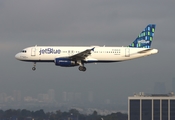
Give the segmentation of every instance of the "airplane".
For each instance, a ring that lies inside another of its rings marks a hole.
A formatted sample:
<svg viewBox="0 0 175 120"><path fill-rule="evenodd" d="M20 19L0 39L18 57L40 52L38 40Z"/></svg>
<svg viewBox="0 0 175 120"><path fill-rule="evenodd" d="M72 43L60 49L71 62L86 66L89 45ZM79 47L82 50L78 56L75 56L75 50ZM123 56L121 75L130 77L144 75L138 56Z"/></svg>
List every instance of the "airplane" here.
<svg viewBox="0 0 175 120"><path fill-rule="evenodd" d="M91 63L103 63L120 62L134 59L147 56L158 53L158 49L155 49L151 48L151 44L153 40L156 25L154 24L150 24L146 26L146 27L138 36L134 41L134 42L129 45L125 47L124 46L120 47L114 46L66 46L37 46L37 45L23 49L23 50L15 55L16 59L21 60L19 61L33 62L34 64L32 70L36 70L36 63L39 62L50 62L55 63L56 66L66 67L70 67L79 66L79 70L82 71L86 71L86 68L84 64Z"/></svg>

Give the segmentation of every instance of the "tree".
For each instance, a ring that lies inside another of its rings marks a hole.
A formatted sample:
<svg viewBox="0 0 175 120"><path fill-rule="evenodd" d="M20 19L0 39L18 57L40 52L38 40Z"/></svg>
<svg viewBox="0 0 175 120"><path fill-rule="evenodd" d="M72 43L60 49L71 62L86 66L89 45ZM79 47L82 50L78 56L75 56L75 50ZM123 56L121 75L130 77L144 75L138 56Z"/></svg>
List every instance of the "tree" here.
<svg viewBox="0 0 175 120"><path fill-rule="evenodd" d="M32 115L31 111L24 109L22 110L21 111L21 116L24 117L28 117L32 116Z"/></svg>
<svg viewBox="0 0 175 120"><path fill-rule="evenodd" d="M71 109L70 111L69 109L69 113L75 115L79 115L79 111L75 109Z"/></svg>
<svg viewBox="0 0 175 120"><path fill-rule="evenodd" d="M95 116L99 115L98 114L97 110L96 112L95 110L92 115Z"/></svg>
<svg viewBox="0 0 175 120"><path fill-rule="evenodd" d="M32 114L34 114L34 117L43 119L47 116L46 115L42 109L41 109L37 111L36 111Z"/></svg>

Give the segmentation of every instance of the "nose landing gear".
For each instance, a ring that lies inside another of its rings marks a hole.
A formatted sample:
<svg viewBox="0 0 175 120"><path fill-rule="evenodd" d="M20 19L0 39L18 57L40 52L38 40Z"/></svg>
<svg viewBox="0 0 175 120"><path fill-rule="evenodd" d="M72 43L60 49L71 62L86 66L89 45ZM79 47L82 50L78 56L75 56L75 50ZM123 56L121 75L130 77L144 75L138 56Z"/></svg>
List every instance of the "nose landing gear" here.
<svg viewBox="0 0 175 120"><path fill-rule="evenodd" d="M32 70L35 71L36 69L36 62L34 62L34 67L32 67Z"/></svg>

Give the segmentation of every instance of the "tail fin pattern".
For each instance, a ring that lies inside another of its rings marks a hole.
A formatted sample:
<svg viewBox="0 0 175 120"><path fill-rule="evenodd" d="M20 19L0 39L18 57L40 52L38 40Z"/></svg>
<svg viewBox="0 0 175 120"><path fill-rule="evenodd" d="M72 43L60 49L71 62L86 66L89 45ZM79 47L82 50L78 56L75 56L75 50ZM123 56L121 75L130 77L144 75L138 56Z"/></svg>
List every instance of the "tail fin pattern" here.
<svg viewBox="0 0 175 120"><path fill-rule="evenodd" d="M133 43L128 46L129 47L144 48L150 48L151 46L151 45L154 35L156 25L154 24L149 24L139 35Z"/></svg>

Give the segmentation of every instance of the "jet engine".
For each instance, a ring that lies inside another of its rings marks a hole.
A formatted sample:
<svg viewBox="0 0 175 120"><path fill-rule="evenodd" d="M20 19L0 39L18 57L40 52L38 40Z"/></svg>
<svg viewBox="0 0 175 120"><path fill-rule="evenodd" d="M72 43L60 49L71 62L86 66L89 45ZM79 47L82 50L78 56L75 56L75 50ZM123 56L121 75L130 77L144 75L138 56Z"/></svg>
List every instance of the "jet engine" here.
<svg viewBox="0 0 175 120"><path fill-rule="evenodd" d="M69 67L73 66L77 66L78 65L77 62L72 60L68 58L56 58L55 61L54 61L56 66Z"/></svg>

